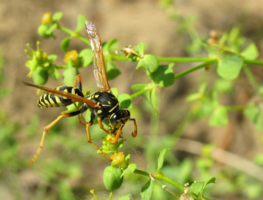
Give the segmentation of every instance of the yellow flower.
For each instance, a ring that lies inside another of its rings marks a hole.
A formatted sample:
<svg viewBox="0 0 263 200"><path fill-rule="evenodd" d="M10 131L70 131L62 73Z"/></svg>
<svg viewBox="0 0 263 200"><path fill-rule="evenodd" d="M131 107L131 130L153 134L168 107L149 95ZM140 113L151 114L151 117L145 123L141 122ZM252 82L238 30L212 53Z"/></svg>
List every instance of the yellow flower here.
<svg viewBox="0 0 263 200"><path fill-rule="evenodd" d="M77 62L78 64L78 54L76 50L71 50L73 51L70 51L66 53L63 61L66 63L69 62L70 58L72 62L76 64Z"/></svg>
<svg viewBox="0 0 263 200"><path fill-rule="evenodd" d="M111 156L112 161L113 159L112 164L115 165L116 165L120 167L121 168L126 168L128 164L125 159L125 157L123 153L124 152L118 152L120 153L116 153Z"/></svg>
<svg viewBox="0 0 263 200"><path fill-rule="evenodd" d="M51 25L52 21L52 14L49 12L48 12L44 13L44 15L42 16L42 20L41 23L44 24L50 23Z"/></svg>

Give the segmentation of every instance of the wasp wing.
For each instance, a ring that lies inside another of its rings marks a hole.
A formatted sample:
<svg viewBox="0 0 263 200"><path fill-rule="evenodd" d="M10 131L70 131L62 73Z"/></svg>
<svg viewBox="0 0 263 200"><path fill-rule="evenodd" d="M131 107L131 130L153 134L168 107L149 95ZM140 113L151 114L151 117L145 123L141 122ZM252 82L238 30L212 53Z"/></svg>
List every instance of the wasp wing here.
<svg viewBox="0 0 263 200"><path fill-rule="evenodd" d="M59 95L79 102L85 103L90 106L93 107L98 107L97 103L95 101L89 100L80 96L76 95L66 92L58 90L55 89L42 86L35 85L30 83L24 82L23 82L25 85L37 88L53 94Z"/></svg>
<svg viewBox="0 0 263 200"><path fill-rule="evenodd" d="M98 86L103 88L104 90L109 91L111 90L110 86L108 82L107 73L106 74L105 64L104 60L102 47L101 40L100 36L95 26L92 22L88 21L89 22L85 22L87 30L88 36L93 53L94 71L94 75L96 79L97 83Z"/></svg>

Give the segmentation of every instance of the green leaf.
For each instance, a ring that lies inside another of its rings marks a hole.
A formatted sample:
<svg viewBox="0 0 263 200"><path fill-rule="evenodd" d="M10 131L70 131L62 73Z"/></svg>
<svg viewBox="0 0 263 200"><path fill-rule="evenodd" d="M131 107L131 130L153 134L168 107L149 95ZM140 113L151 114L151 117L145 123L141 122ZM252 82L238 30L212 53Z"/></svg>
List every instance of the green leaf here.
<svg viewBox="0 0 263 200"><path fill-rule="evenodd" d="M33 80L35 84L40 86L44 85L47 81L49 77L48 76L48 71L45 69L41 67L37 67L35 71L33 72L32 77Z"/></svg>
<svg viewBox="0 0 263 200"><path fill-rule="evenodd" d="M214 183L215 183L216 178L212 178L210 179L206 182L194 182L190 184L189 188L192 188L190 194L192 191L200 196L201 196L202 199L204 199L204 196L203 195L205 187L209 184Z"/></svg>
<svg viewBox="0 0 263 200"><path fill-rule="evenodd" d="M63 81L65 84L66 85L73 85L75 78L79 73L77 69L73 67L70 67L66 69L63 74Z"/></svg>
<svg viewBox="0 0 263 200"><path fill-rule="evenodd" d="M214 87L215 91L222 93L228 93L232 91L233 89L233 83L231 81L223 79L219 79L215 82Z"/></svg>
<svg viewBox="0 0 263 200"><path fill-rule="evenodd" d="M53 25L49 27L49 28L46 32L46 34L51 35L52 35L54 31L58 26L57 24L53 24Z"/></svg>
<svg viewBox="0 0 263 200"><path fill-rule="evenodd" d="M85 27L85 22L88 21L86 17L82 15L79 15L78 18L77 27L75 31L77 32L81 30Z"/></svg>
<svg viewBox="0 0 263 200"><path fill-rule="evenodd" d="M70 36L65 38L64 38L61 43L60 45L63 51L66 52L68 51L70 41L71 37Z"/></svg>
<svg viewBox="0 0 263 200"><path fill-rule="evenodd" d="M263 113L261 108L260 110L260 107L254 104L250 104L245 108L244 113L244 114L252 123L253 121L253 123L259 131L262 131L263 129Z"/></svg>
<svg viewBox="0 0 263 200"><path fill-rule="evenodd" d="M117 42L117 39L112 39L112 40L105 43L103 43L103 53L105 57L107 54L108 54L111 47L113 45Z"/></svg>
<svg viewBox="0 0 263 200"><path fill-rule="evenodd" d="M152 55L145 55L138 63L136 69L143 68L144 68L151 73L152 73L158 69L158 61L156 57Z"/></svg>
<svg viewBox="0 0 263 200"><path fill-rule="evenodd" d="M83 67L85 67L91 64L93 60L93 54L91 49L86 49L82 50L79 54L79 58L82 60L83 64L82 63Z"/></svg>
<svg viewBox="0 0 263 200"><path fill-rule="evenodd" d="M256 59L259 55L258 49L257 48L255 44L256 43L251 43L245 50L241 52L241 55L247 59Z"/></svg>
<svg viewBox="0 0 263 200"><path fill-rule="evenodd" d="M212 126L223 126L227 125L228 121L228 117L227 108L223 106L219 106L217 107L216 107L212 114L211 118L210 116L209 125Z"/></svg>
<svg viewBox="0 0 263 200"><path fill-rule="evenodd" d="M144 55L145 45L143 42L141 43L140 44L133 47L134 50L141 55Z"/></svg>
<svg viewBox="0 0 263 200"><path fill-rule="evenodd" d="M151 181L151 178L141 189L141 194L142 200L151 200L152 193L153 191L153 181Z"/></svg>
<svg viewBox="0 0 263 200"><path fill-rule="evenodd" d="M161 87L166 87L170 86L174 83L175 79L174 77L173 68L174 64L172 63L168 65L160 65L157 70L150 74L150 78Z"/></svg>
<svg viewBox="0 0 263 200"><path fill-rule="evenodd" d="M166 148L164 149L159 153L158 162L157 171L160 171L163 166L164 160L166 154L169 149L170 148Z"/></svg>
<svg viewBox="0 0 263 200"><path fill-rule="evenodd" d="M52 16L52 20L55 21L56 21L60 20L63 16L63 12L58 12L54 13L54 15Z"/></svg>
<svg viewBox="0 0 263 200"><path fill-rule="evenodd" d="M118 100L120 104L119 107L121 109L125 108L129 110L133 109L132 108L132 100L130 95L126 94L121 94L118 96Z"/></svg>
<svg viewBox="0 0 263 200"><path fill-rule="evenodd" d="M239 74L243 64L243 57L235 53L223 51L220 51L219 55L218 56L218 64L217 71L218 75L227 80L232 80L238 77Z"/></svg>
<svg viewBox="0 0 263 200"><path fill-rule="evenodd" d="M60 74L56 67L56 66L53 65L53 66L48 69L49 76L53 79L56 80L58 80L60 76Z"/></svg>
<svg viewBox="0 0 263 200"><path fill-rule="evenodd" d="M131 163L133 164L129 164L128 166L123 172L121 176L121 177L125 175L126 174L132 173L136 170L137 166L135 163Z"/></svg>
<svg viewBox="0 0 263 200"><path fill-rule="evenodd" d="M110 61L109 60L106 64L106 68L108 80L111 80L119 76L121 73L114 63Z"/></svg>
<svg viewBox="0 0 263 200"><path fill-rule="evenodd" d="M47 59L49 63L51 63L55 61L57 59L57 55L53 54L52 55L48 55Z"/></svg>
<svg viewBox="0 0 263 200"><path fill-rule="evenodd" d="M187 96L186 101L189 102L198 100L203 96L198 93L193 93L195 94L191 94Z"/></svg>
<svg viewBox="0 0 263 200"><path fill-rule="evenodd" d="M119 93L118 95L118 89L116 88L111 88L111 90L114 96L117 97L118 97Z"/></svg>
<svg viewBox="0 0 263 200"><path fill-rule="evenodd" d="M124 196L123 196L117 200L130 200L131 198L131 194L129 194Z"/></svg>

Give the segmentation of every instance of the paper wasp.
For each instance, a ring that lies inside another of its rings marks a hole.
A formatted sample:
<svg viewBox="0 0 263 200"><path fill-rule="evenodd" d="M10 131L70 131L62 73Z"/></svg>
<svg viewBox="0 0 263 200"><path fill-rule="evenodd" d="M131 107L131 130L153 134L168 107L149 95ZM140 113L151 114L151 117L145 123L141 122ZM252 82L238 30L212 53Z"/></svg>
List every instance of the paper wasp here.
<svg viewBox="0 0 263 200"><path fill-rule="evenodd" d="M134 121L134 131L131 136L136 137L137 133L137 127L135 118L130 118L130 112L125 109L119 109L119 103L116 97L112 94L110 85L109 85L107 76L105 66L101 41L99 34L96 29L96 28L92 22L85 22L91 47L93 54L94 74L98 85L102 89L85 97L82 91L81 75L76 76L73 86L61 86L54 89L23 82L25 85L41 89L49 93L41 96L38 101L38 105L40 108L53 107L58 107L67 106L71 104L75 104L77 111L66 113L62 113L52 122L47 126L44 129L39 147L33 157L28 164L31 167L38 157L43 147L45 136L50 128L51 129L61 118L76 116L78 115L80 124L86 126L87 136L87 141L93 145L104 157L111 161L109 157L99 150L99 149L91 140L89 128L93 123L96 116L100 128L108 134L115 134L115 139L110 142L116 143L126 122L129 121ZM81 122L80 115L88 109L91 110L90 122L86 123ZM104 118L108 118L109 120L110 129L106 130L101 122ZM75 102L83 102L79 109L75 103Z"/></svg>

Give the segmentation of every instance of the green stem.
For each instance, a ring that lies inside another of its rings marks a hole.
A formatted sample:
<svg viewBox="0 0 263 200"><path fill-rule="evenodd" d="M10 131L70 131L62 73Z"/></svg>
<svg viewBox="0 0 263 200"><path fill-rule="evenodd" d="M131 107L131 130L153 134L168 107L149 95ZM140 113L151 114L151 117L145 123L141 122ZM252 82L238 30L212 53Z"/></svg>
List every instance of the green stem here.
<svg viewBox="0 0 263 200"><path fill-rule="evenodd" d="M89 40L78 33L64 27L59 25L59 23L57 28L60 30L65 32L69 34L70 36L75 37L79 39L88 45L90 45Z"/></svg>
<svg viewBox="0 0 263 200"><path fill-rule="evenodd" d="M151 175L149 173L141 170L135 169L134 173L145 176L149 177Z"/></svg>
<svg viewBox="0 0 263 200"><path fill-rule="evenodd" d="M249 64L263 65L263 61L261 60L256 60L244 59L244 63Z"/></svg>
<svg viewBox="0 0 263 200"><path fill-rule="evenodd" d="M118 55L110 54L111 59L113 60L124 61L128 61L129 59L127 57Z"/></svg>
<svg viewBox="0 0 263 200"><path fill-rule="evenodd" d="M109 198L110 199L112 199L114 192L115 191L111 191Z"/></svg>
<svg viewBox="0 0 263 200"><path fill-rule="evenodd" d="M211 59L213 60L209 59L211 60L204 63L192 68L188 70L186 70L182 72L175 75L174 78L177 79L186 75L194 71L205 67L212 64L217 62L217 59Z"/></svg>
<svg viewBox="0 0 263 200"><path fill-rule="evenodd" d="M245 72L251 84L255 89L257 91L258 91L259 87L254 77L254 76L251 71L247 66L248 65L243 65L244 72Z"/></svg>
<svg viewBox="0 0 263 200"><path fill-rule="evenodd" d="M153 90L154 87L146 87L146 88L135 93L131 95L131 99L135 98L136 97L149 91Z"/></svg>
<svg viewBox="0 0 263 200"><path fill-rule="evenodd" d="M227 110L232 111L236 111L243 110L247 107L245 106L226 106Z"/></svg>
<svg viewBox="0 0 263 200"><path fill-rule="evenodd" d="M172 179L166 176L160 172L158 174L154 174L154 178L158 180L165 181L165 182L170 184L179 189L183 191L185 190L185 187Z"/></svg>
<svg viewBox="0 0 263 200"><path fill-rule="evenodd" d="M160 62L205 62L214 60L214 58L202 57L157 57L157 60Z"/></svg>
<svg viewBox="0 0 263 200"><path fill-rule="evenodd" d="M158 174L154 174L154 178L158 180L165 181L165 182L170 184L179 189L183 191L185 190L185 187L172 179L171 179L160 172ZM189 192L194 198L198 198L198 195L195 193L191 191Z"/></svg>

